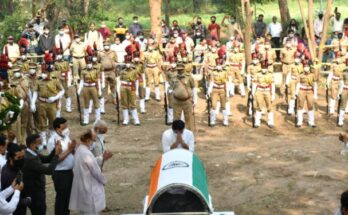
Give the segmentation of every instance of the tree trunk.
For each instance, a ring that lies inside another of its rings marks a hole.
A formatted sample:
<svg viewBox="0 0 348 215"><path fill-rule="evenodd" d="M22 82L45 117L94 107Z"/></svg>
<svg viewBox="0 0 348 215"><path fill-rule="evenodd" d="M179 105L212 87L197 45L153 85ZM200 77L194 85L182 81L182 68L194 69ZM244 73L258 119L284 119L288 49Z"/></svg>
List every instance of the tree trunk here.
<svg viewBox="0 0 348 215"><path fill-rule="evenodd" d="M314 31L314 19L313 21L314 13L314 7L313 0L308 0L308 27L310 40L309 41L311 42L312 46L315 56L312 57L316 57L316 45Z"/></svg>
<svg viewBox="0 0 348 215"><path fill-rule="evenodd" d="M167 26L171 25L170 24L170 14L169 9L170 11L169 6L169 0L165 0L165 21Z"/></svg>
<svg viewBox="0 0 348 215"><path fill-rule="evenodd" d="M281 18L281 23L283 27L284 30L286 26L290 19L290 12L289 12L287 0L278 0L279 7Z"/></svg>
<svg viewBox="0 0 348 215"><path fill-rule="evenodd" d="M193 12L195 13L200 12L201 0L193 0Z"/></svg>
<svg viewBox="0 0 348 215"><path fill-rule="evenodd" d="M84 14L87 15L89 10L90 0L84 0L83 3L84 10Z"/></svg>
<svg viewBox="0 0 348 215"><path fill-rule="evenodd" d="M32 0L32 17L34 18L36 15L36 0Z"/></svg>
<svg viewBox="0 0 348 215"><path fill-rule="evenodd" d="M253 11L251 10L250 1L248 0L244 0L245 16L246 23L244 36L245 44L245 55L246 63L247 65L251 64L251 42L252 28L251 30L252 24L252 19Z"/></svg>
<svg viewBox="0 0 348 215"><path fill-rule="evenodd" d="M321 39L319 48L318 59L321 64L323 56L325 42L326 42L328 28L330 19L332 3L332 0L327 0L326 12L325 13L323 26L323 30Z"/></svg>
<svg viewBox="0 0 348 215"><path fill-rule="evenodd" d="M162 0L149 0L150 11L150 15L151 33L152 33L156 35L157 41L161 41L160 40L162 36L162 31L160 23L161 21L161 10Z"/></svg>

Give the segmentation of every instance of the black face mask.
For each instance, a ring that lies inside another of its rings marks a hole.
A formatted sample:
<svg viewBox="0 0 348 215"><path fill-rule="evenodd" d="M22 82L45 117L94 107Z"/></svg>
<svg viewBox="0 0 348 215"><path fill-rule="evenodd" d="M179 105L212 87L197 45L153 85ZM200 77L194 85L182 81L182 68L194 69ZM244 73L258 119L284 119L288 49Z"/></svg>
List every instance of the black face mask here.
<svg viewBox="0 0 348 215"><path fill-rule="evenodd" d="M319 15L319 19L322 19L323 17L323 15Z"/></svg>
<svg viewBox="0 0 348 215"><path fill-rule="evenodd" d="M40 24L40 19L36 19L36 24Z"/></svg>
<svg viewBox="0 0 348 215"><path fill-rule="evenodd" d="M197 21L197 24L200 25L201 25L202 22L201 21Z"/></svg>
<svg viewBox="0 0 348 215"><path fill-rule="evenodd" d="M22 158L23 159L15 160L14 159L13 164L16 169L22 169L22 168L24 165L24 159Z"/></svg>
<svg viewBox="0 0 348 215"><path fill-rule="evenodd" d="M215 20L210 21L213 23L214 23L217 21Z"/></svg>

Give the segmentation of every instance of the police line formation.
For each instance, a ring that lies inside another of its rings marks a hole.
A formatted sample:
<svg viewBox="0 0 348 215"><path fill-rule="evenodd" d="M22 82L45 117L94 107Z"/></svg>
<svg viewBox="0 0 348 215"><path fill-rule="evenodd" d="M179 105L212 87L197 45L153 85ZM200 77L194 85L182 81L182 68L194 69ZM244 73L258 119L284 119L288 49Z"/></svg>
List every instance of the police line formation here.
<svg viewBox="0 0 348 215"><path fill-rule="evenodd" d="M120 113L122 108L123 125L128 125L132 117L134 125L140 125L137 105L142 114L146 113L146 101L150 100L151 88L153 88L155 100L160 101L162 96L161 90L164 89L165 123L170 124L175 119L184 118L188 129L194 129L194 109L197 102L197 89L200 85L202 94L206 98L209 126L216 125L217 115L222 111L224 127L229 125L230 102L236 91L246 100L247 113L252 119L255 129L260 126L263 115L268 119L267 124L271 129L274 125L274 113L272 102L276 99L274 72L277 56L275 49L271 48L270 40L261 37L256 39L252 46L252 63L246 66L244 48L240 38L232 36L225 46L215 40L203 40L194 48L187 46L191 38L183 31L179 41L177 35L164 40L157 41L153 35L148 38L146 46L142 51L139 43L131 33L124 38L127 44L121 52L113 50L109 40L102 41L99 35L91 36L90 30L82 41L81 35L75 34L70 47L56 46L52 53L44 53L43 59L29 56L22 47L13 42L13 37L9 37L0 59L1 93L0 130L5 131L11 129L15 131L18 143L24 144L27 133L38 132L44 140L42 145L46 145L47 133L52 127L53 120L61 114L63 101L67 114L72 112L72 98L76 95L81 125L89 125L90 117L94 109L95 119L100 119L105 112L105 105L109 100L114 104L117 111L117 121L120 125ZM282 82L279 90L287 103L287 113L296 117L295 127L302 127L305 112L307 112L309 126L316 127L314 102L318 97L318 84L321 68L317 59L312 59L306 46L302 43L294 44L290 38L279 51L280 61L282 68ZM335 57L329 68L329 74L326 81L327 113L332 115L337 111L337 126L343 126L345 113L348 112L348 82L347 47L347 39L341 37L337 39L340 45L332 49ZM9 52L14 49L20 50L20 57L10 57ZM119 55L122 51L125 63L117 63ZM193 76L200 77L198 82ZM120 38L116 38L116 42L120 43ZM97 31L92 29L92 34Z"/></svg>

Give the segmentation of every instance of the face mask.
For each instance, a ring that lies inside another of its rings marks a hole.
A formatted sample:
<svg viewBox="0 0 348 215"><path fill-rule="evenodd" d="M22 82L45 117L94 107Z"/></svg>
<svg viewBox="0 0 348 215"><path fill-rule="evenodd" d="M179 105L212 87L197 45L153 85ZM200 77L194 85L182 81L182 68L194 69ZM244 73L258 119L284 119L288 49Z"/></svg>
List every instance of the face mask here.
<svg viewBox="0 0 348 215"><path fill-rule="evenodd" d="M304 70L307 74L310 70L310 68L308 67L304 67Z"/></svg>
<svg viewBox="0 0 348 215"><path fill-rule="evenodd" d="M76 41L78 43L82 40L79 38L77 38Z"/></svg>
<svg viewBox="0 0 348 215"><path fill-rule="evenodd" d="M58 61L62 59L62 55L57 55L56 59L58 60Z"/></svg>
<svg viewBox="0 0 348 215"><path fill-rule="evenodd" d="M230 21L232 24L235 23L235 19L230 19Z"/></svg>
<svg viewBox="0 0 348 215"><path fill-rule="evenodd" d="M195 35L200 36L201 36L201 33L198 33Z"/></svg>
<svg viewBox="0 0 348 215"><path fill-rule="evenodd" d="M91 64L87 64L87 69L90 69L88 70L92 69L93 65Z"/></svg>
<svg viewBox="0 0 348 215"><path fill-rule="evenodd" d="M64 35L64 31L59 31L59 35L62 36Z"/></svg>
<svg viewBox="0 0 348 215"><path fill-rule="evenodd" d="M202 22L201 21L197 21L197 24L200 25L201 25Z"/></svg>
<svg viewBox="0 0 348 215"><path fill-rule="evenodd" d="M35 151L36 153L40 153L43 149L43 145L40 145L35 147Z"/></svg>
<svg viewBox="0 0 348 215"><path fill-rule="evenodd" d="M212 23L215 23L217 21L215 20L211 20Z"/></svg>
<svg viewBox="0 0 348 215"><path fill-rule="evenodd" d="M0 82L0 87L3 87L4 85L4 83L2 82Z"/></svg>
<svg viewBox="0 0 348 215"><path fill-rule="evenodd" d="M41 74L41 77L42 79L46 79L47 78L47 74L46 73L42 73L44 74Z"/></svg>
<svg viewBox="0 0 348 215"><path fill-rule="evenodd" d="M95 58L94 56L92 59L93 62L96 62L97 60L96 56Z"/></svg>
<svg viewBox="0 0 348 215"><path fill-rule="evenodd" d="M128 36L127 34L126 39L129 40L130 38L129 34Z"/></svg>
<svg viewBox="0 0 348 215"><path fill-rule="evenodd" d="M109 50L110 48L110 46L104 46L105 51L106 50Z"/></svg>
<svg viewBox="0 0 348 215"><path fill-rule="evenodd" d="M214 53L218 50L215 48L213 48L212 51Z"/></svg>
<svg viewBox="0 0 348 215"><path fill-rule="evenodd" d="M138 20L134 20L133 23L136 24L138 23Z"/></svg>
<svg viewBox="0 0 348 215"><path fill-rule="evenodd" d="M299 64L300 63L300 59L296 58L295 61L296 64Z"/></svg>
<svg viewBox="0 0 348 215"><path fill-rule="evenodd" d="M322 19L323 17L323 15L319 15L319 19Z"/></svg>
<svg viewBox="0 0 348 215"><path fill-rule="evenodd" d="M91 151L96 147L94 146L96 145L94 141L89 147L89 148Z"/></svg>
<svg viewBox="0 0 348 215"><path fill-rule="evenodd" d="M267 71L267 69L262 69L262 73L265 74Z"/></svg>
<svg viewBox="0 0 348 215"><path fill-rule="evenodd" d="M135 63L136 62L139 62L139 58L134 58Z"/></svg>
<svg viewBox="0 0 348 215"><path fill-rule="evenodd" d="M21 73L19 72L15 72L14 75L16 78L20 78L21 77Z"/></svg>
<svg viewBox="0 0 348 215"><path fill-rule="evenodd" d="M171 66L172 68L176 68L176 64L174 63L172 63Z"/></svg>
<svg viewBox="0 0 348 215"><path fill-rule="evenodd" d="M126 66L128 68L130 68L131 64L127 63Z"/></svg>
<svg viewBox="0 0 348 215"><path fill-rule="evenodd" d="M22 55L21 58L24 62L25 61L27 60L27 57L24 55Z"/></svg>
<svg viewBox="0 0 348 215"><path fill-rule="evenodd" d="M255 65L258 64L258 60L256 59L255 59L251 62Z"/></svg>
<svg viewBox="0 0 348 215"><path fill-rule="evenodd" d="M234 52L238 53L236 52L239 52L239 50L240 49L236 48L235 47Z"/></svg>
<svg viewBox="0 0 348 215"><path fill-rule="evenodd" d="M182 62L187 62L188 59L185 57L181 59L184 61Z"/></svg>
<svg viewBox="0 0 348 215"><path fill-rule="evenodd" d="M118 45L120 44L120 41L116 41L115 44Z"/></svg>
<svg viewBox="0 0 348 215"><path fill-rule="evenodd" d="M154 48L152 47L147 48L150 50L148 51L153 51Z"/></svg>
<svg viewBox="0 0 348 215"><path fill-rule="evenodd" d="M62 135L68 137L70 135L70 131L69 128L65 128L62 132Z"/></svg>
<svg viewBox="0 0 348 215"><path fill-rule="evenodd" d="M174 34L174 37L177 38L178 36L178 34Z"/></svg>
<svg viewBox="0 0 348 215"><path fill-rule="evenodd" d="M30 69L29 72L31 75L35 74L36 72L36 70L34 69Z"/></svg>
<svg viewBox="0 0 348 215"><path fill-rule="evenodd" d="M222 65L221 67L220 65L215 68L220 71L221 69L222 71Z"/></svg>
<svg viewBox="0 0 348 215"><path fill-rule="evenodd" d="M291 48L291 44L287 43L289 44L286 44L287 49L288 48Z"/></svg>
<svg viewBox="0 0 348 215"><path fill-rule="evenodd" d="M24 159L17 159L19 160L14 160L13 163L15 168L18 169L22 169L22 168L24 165Z"/></svg>

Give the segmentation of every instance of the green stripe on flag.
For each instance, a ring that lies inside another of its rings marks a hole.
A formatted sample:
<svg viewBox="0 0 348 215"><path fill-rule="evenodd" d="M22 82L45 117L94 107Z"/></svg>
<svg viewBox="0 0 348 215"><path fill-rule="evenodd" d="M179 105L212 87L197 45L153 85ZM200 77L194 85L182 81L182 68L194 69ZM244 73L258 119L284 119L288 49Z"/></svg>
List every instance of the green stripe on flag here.
<svg viewBox="0 0 348 215"><path fill-rule="evenodd" d="M207 178L205 170L203 165L200 159L194 154L193 153L192 170L193 186L200 190L202 193L208 204L209 204L209 194L208 189Z"/></svg>

